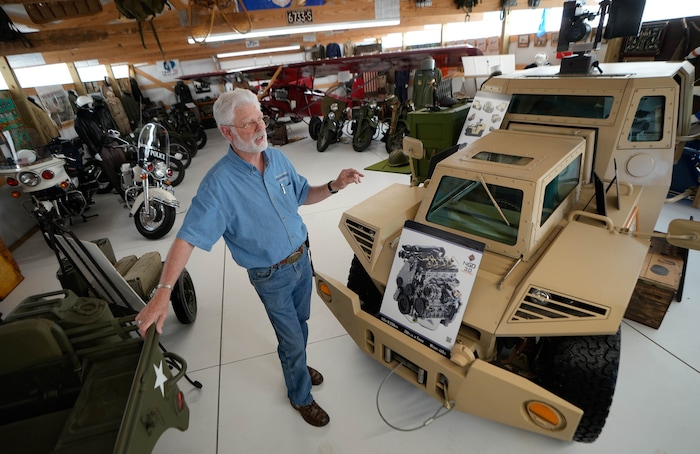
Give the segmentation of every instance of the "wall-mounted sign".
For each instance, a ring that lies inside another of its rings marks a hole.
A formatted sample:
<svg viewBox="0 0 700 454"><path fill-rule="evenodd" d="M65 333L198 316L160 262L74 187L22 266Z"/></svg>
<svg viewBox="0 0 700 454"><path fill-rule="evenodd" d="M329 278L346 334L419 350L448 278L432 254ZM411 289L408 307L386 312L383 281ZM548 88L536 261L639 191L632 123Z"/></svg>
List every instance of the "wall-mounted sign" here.
<svg viewBox="0 0 700 454"><path fill-rule="evenodd" d="M287 16L287 24L306 24L313 23L313 13L311 9L304 9L300 10L289 10L286 12Z"/></svg>

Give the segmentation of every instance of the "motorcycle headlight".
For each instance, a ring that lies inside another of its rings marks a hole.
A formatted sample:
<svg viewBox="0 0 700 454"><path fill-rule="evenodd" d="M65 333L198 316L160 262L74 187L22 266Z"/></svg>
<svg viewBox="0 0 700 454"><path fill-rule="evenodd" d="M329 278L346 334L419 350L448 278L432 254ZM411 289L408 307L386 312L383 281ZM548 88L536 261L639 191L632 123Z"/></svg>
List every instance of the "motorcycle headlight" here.
<svg viewBox="0 0 700 454"><path fill-rule="evenodd" d="M153 172L155 178L160 179L164 179L167 177L167 173L169 169L163 161L158 161L155 165Z"/></svg>
<svg viewBox="0 0 700 454"><path fill-rule="evenodd" d="M337 111L339 108L338 103L332 103L330 107L330 110L333 111Z"/></svg>
<svg viewBox="0 0 700 454"><path fill-rule="evenodd" d="M334 111L330 111L328 114L328 118L331 120L334 120L336 116L335 112Z"/></svg>
<svg viewBox="0 0 700 454"><path fill-rule="evenodd" d="M36 186L40 183L41 179L37 173L31 172L21 172L18 176L19 181L23 184L27 186L32 187Z"/></svg>

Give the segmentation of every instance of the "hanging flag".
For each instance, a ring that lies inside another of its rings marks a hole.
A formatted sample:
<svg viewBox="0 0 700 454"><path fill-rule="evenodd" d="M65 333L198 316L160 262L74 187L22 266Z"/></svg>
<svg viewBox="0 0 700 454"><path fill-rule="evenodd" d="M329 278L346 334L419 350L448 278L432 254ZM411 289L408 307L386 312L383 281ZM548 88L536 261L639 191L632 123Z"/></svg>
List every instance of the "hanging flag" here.
<svg viewBox="0 0 700 454"><path fill-rule="evenodd" d="M540 38L546 34L545 24L546 22L546 13L547 9L543 7L542 11L542 15L540 23L536 36Z"/></svg>

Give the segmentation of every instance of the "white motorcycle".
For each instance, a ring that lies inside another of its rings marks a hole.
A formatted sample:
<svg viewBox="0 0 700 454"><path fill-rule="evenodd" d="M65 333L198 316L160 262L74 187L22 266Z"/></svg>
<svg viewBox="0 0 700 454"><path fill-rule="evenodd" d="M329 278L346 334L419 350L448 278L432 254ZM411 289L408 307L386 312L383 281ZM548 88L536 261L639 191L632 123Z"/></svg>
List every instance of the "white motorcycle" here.
<svg viewBox="0 0 700 454"><path fill-rule="evenodd" d="M85 212L92 203L92 197L97 191L99 187L98 179L102 170L92 162L84 166L81 156L62 152L60 147L54 149L53 155L50 148L34 150L26 149L16 150L7 143L2 142L2 160L0 160L0 177L5 177L6 182L11 189L11 197L18 198L27 193L30 197L23 202L24 207L31 215L41 205L46 211L55 210L61 223L70 223L73 217L81 217L86 220Z"/></svg>
<svg viewBox="0 0 700 454"><path fill-rule="evenodd" d="M130 216L134 217L135 225L140 234L149 239L158 239L168 234L174 223L179 202L175 196L171 179L173 175L169 151L169 137L167 129L156 123L148 123L140 130L135 152L135 160L130 163L124 163L121 167L121 179L125 202L130 210ZM118 132L110 131L110 136L122 143L133 152L134 145L120 138Z"/></svg>

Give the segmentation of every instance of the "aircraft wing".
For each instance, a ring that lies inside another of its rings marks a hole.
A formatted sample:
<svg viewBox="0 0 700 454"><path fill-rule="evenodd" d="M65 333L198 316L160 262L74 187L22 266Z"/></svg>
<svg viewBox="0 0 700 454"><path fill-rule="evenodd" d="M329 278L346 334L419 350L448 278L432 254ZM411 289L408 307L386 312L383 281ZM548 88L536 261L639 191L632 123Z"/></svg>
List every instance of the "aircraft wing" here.
<svg viewBox="0 0 700 454"><path fill-rule="evenodd" d="M433 57L436 68L457 67L462 65L461 56L469 56L482 55L482 51L472 46L465 45L446 47L430 48L365 55L343 57L277 65L262 66L250 69L233 69L180 76L180 80L193 80L213 82L237 72L242 73L249 80L270 80L281 65L288 79L292 74L295 79L312 78L333 75L343 71L348 71L352 73L379 72L420 69L421 61L427 57Z"/></svg>

